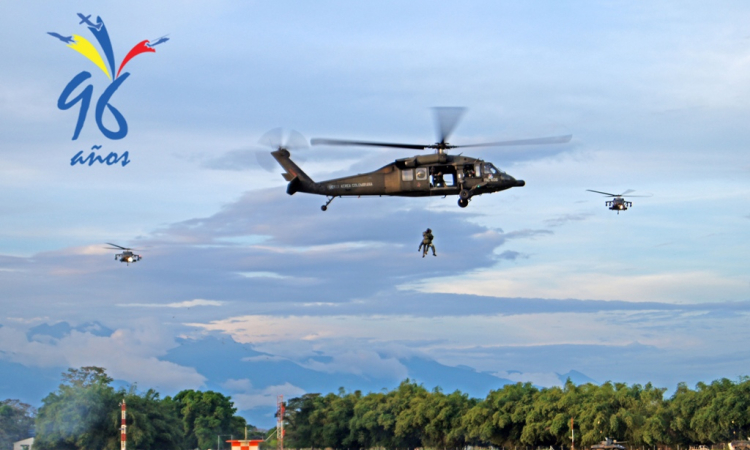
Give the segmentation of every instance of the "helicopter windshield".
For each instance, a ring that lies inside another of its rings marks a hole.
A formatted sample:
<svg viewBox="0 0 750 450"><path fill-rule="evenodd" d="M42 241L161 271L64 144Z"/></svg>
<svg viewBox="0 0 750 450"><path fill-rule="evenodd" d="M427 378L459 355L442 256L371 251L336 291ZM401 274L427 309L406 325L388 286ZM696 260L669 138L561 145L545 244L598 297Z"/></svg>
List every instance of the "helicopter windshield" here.
<svg viewBox="0 0 750 450"><path fill-rule="evenodd" d="M485 175L496 176L501 173L493 164L489 163L485 163L484 166L483 171Z"/></svg>

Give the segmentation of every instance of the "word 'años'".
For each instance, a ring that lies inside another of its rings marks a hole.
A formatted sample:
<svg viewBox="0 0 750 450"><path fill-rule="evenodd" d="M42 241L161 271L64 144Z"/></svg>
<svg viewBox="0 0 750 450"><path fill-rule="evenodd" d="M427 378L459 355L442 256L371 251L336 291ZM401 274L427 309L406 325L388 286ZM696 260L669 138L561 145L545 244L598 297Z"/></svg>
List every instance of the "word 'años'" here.
<svg viewBox="0 0 750 450"><path fill-rule="evenodd" d="M112 165L120 163L123 167L130 163L128 151L125 151L121 156L114 152L111 152L105 157L100 156L93 151L86 157L82 157L84 151L80 151L71 158L70 166L78 164L84 165L86 162L90 167L96 162L103 164ZM92 150L98 150L103 146L95 145L92 146Z"/></svg>

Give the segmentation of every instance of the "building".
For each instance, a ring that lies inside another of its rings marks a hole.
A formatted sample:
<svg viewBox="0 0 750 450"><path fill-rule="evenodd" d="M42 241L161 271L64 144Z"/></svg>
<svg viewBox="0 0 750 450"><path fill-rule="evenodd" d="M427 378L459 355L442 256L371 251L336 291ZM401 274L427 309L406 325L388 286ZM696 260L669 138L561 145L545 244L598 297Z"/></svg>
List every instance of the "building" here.
<svg viewBox="0 0 750 450"><path fill-rule="evenodd" d="M34 439L33 437L22 440L13 443L13 450L32 450Z"/></svg>

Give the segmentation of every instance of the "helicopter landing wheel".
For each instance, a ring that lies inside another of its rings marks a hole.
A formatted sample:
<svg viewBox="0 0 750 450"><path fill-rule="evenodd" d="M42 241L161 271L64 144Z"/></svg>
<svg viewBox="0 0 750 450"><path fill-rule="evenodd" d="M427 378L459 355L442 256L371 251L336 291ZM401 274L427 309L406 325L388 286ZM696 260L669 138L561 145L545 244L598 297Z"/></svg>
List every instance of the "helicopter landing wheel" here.
<svg viewBox="0 0 750 450"><path fill-rule="evenodd" d="M328 199L325 205L322 205L321 208L322 211L326 211L328 206L328 205L337 197L333 196L329 198Z"/></svg>
<svg viewBox="0 0 750 450"><path fill-rule="evenodd" d="M460 198L458 201L458 205L462 208L468 207L469 201L468 199Z"/></svg>
<svg viewBox="0 0 750 450"><path fill-rule="evenodd" d="M471 196L471 192L465 189L462 189L459 194L460 199L468 201L468 200Z"/></svg>

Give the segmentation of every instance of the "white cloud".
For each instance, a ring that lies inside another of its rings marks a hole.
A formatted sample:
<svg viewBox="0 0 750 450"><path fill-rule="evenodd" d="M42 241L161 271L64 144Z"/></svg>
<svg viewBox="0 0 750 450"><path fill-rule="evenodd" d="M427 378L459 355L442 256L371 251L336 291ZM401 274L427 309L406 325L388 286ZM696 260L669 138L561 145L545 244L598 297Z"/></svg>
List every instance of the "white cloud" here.
<svg viewBox="0 0 750 450"><path fill-rule="evenodd" d="M246 378L244 379L229 379L222 383L222 387L234 392L235 391L250 391L252 388L252 381Z"/></svg>
<svg viewBox="0 0 750 450"><path fill-rule="evenodd" d="M501 378L509 379L516 382L530 382L535 385L544 387L561 386L564 384L560 380L558 374L553 372L551 373L540 372L536 373L508 372L499 372L492 374Z"/></svg>
<svg viewBox="0 0 750 450"><path fill-rule="evenodd" d="M284 276L274 272L262 271L256 271L254 272L236 272L240 275L247 278L267 278L282 279L291 278L288 276Z"/></svg>
<svg viewBox="0 0 750 450"><path fill-rule="evenodd" d="M643 302L686 303L701 302L738 301L747 299L749 282L748 276L732 276L709 270L676 272L672 271L660 271L644 274L621 274L596 271L582 271L581 268L555 264L540 265L536 264L520 267L505 267L494 269L484 269L454 277L442 277L438 279L428 279L402 285L401 289L411 289L421 292L464 294L498 297L519 297L561 299L567 298Z"/></svg>
<svg viewBox="0 0 750 450"><path fill-rule="evenodd" d="M221 306L226 302L211 300L195 299L193 300L161 304L157 303L139 303L117 304L120 307L133 307L156 308L188 308L200 306Z"/></svg>
<svg viewBox="0 0 750 450"><path fill-rule="evenodd" d="M19 323L26 324L30 324L40 322L44 322L49 320L49 316L43 316L39 317L22 318L18 317L7 317L6 320Z"/></svg>
<svg viewBox="0 0 750 450"><path fill-rule="evenodd" d="M127 329L123 328L116 330L110 337L96 336L91 334L74 331L58 340L38 341L28 341L24 329L8 326L0 328L0 352L10 361L33 367L68 367L97 366L104 367L112 378L168 389L199 388L206 379L193 369L157 359L175 344L169 333L156 323L146 319L139 327Z"/></svg>
<svg viewBox="0 0 750 450"><path fill-rule="evenodd" d="M375 378L388 378L396 380L402 380L408 376L408 369L395 358L391 357L383 357L377 352L366 349L349 349L342 351L342 348L335 349L328 345L326 354L332 357L332 362L323 362L312 360L307 361L303 365L311 369L323 372L332 373L347 373L371 376Z"/></svg>
<svg viewBox="0 0 750 450"><path fill-rule="evenodd" d="M275 406L277 402L277 396L282 395L287 399L300 396L307 392L303 389L295 386L287 382L281 385L270 386L262 390L251 392L233 394L232 397L236 407L240 410L246 410L263 406Z"/></svg>

